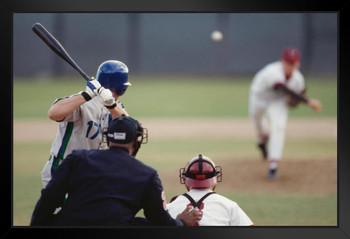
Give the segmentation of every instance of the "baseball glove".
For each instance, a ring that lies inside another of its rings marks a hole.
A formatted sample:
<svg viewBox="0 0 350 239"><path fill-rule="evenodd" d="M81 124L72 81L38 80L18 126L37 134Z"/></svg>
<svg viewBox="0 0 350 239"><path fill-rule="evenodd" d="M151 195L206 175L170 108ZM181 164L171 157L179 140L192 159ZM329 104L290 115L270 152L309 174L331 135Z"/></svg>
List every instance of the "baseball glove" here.
<svg viewBox="0 0 350 239"><path fill-rule="evenodd" d="M300 104L300 101L299 100L294 98L290 96L288 96L287 100L287 104L289 108L294 108Z"/></svg>
<svg viewBox="0 0 350 239"><path fill-rule="evenodd" d="M290 94L287 99L287 104L290 108L294 108L299 105L302 101L296 98L291 96ZM305 98L307 98L306 93L306 89L305 89L299 94Z"/></svg>

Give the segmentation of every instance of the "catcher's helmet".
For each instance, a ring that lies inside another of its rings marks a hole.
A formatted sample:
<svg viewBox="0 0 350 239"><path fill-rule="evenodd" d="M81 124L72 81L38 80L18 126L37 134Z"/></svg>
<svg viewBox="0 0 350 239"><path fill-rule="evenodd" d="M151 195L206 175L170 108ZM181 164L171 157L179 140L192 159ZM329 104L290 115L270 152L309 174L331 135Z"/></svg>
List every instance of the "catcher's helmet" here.
<svg viewBox="0 0 350 239"><path fill-rule="evenodd" d="M216 184L222 180L222 170L220 166L215 166L214 162L208 157L200 154L198 156L191 159L184 168L180 168L180 183L184 184L188 187L197 188L202 188L215 187Z"/></svg>
<svg viewBox="0 0 350 239"><path fill-rule="evenodd" d="M129 73L127 66L123 63L119 61L115 60L109 60L104 62L99 66L97 71L96 78L100 83L102 86L106 88L115 90L118 95L120 96L124 94L128 86L131 86L131 84L128 80L128 71Z"/></svg>

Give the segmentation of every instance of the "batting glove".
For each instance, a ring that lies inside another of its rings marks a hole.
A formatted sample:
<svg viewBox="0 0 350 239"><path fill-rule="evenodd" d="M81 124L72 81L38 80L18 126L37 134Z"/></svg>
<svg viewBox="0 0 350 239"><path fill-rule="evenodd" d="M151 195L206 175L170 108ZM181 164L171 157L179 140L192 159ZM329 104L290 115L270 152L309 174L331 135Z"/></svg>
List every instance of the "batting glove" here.
<svg viewBox="0 0 350 239"><path fill-rule="evenodd" d="M101 84L96 80L90 80L92 81L87 81L86 86L86 90L82 94L86 101L88 101L90 100L97 95L97 90L101 88Z"/></svg>
<svg viewBox="0 0 350 239"><path fill-rule="evenodd" d="M97 91L97 94L101 100L104 106L108 108L108 109L112 109L116 107L116 102L114 97L112 93L109 89L105 89L105 88L101 86Z"/></svg>

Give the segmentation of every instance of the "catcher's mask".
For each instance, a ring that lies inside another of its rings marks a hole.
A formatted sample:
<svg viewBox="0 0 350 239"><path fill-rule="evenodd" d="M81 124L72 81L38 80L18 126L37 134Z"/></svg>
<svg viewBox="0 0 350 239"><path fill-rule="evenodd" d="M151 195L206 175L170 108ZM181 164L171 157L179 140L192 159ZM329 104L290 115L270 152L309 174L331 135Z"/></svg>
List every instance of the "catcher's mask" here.
<svg viewBox="0 0 350 239"><path fill-rule="evenodd" d="M112 120L109 125L107 133L107 141L108 145L111 142L121 144L127 144L131 142L136 141L137 145L132 155L136 156L137 153L142 144L146 144L148 141L148 131L145 127L144 129L139 122L131 117L127 116L123 115Z"/></svg>
<svg viewBox="0 0 350 239"><path fill-rule="evenodd" d="M182 184L186 184L187 187L198 188L202 188L215 187L216 183L222 181L222 168L219 166L215 166L214 162L208 157L199 154L198 156L190 160L184 168L180 168L179 172L180 182Z"/></svg>

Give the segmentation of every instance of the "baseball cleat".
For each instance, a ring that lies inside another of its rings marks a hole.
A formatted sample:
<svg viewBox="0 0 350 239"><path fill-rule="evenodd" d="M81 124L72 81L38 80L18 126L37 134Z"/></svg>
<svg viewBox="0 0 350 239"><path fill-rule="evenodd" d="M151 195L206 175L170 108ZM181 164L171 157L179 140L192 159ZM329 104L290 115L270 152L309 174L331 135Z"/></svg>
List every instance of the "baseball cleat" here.
<svg viewBox="0 0 350 239"><path fill-rule="evenodd" d="M262 142L264 143L260 143L259 142L258 147L260 150L262 154L263 160L266 160L267 158L267 153L266 142Z"/></svg>
<svg viewBox="0 0 350 239"><path fill-rule="evenodd" d="M278 174L277 173L277 168L275 169L269 169L267 176L267 179L271 180L275 180L276 179Z"/></svg>

